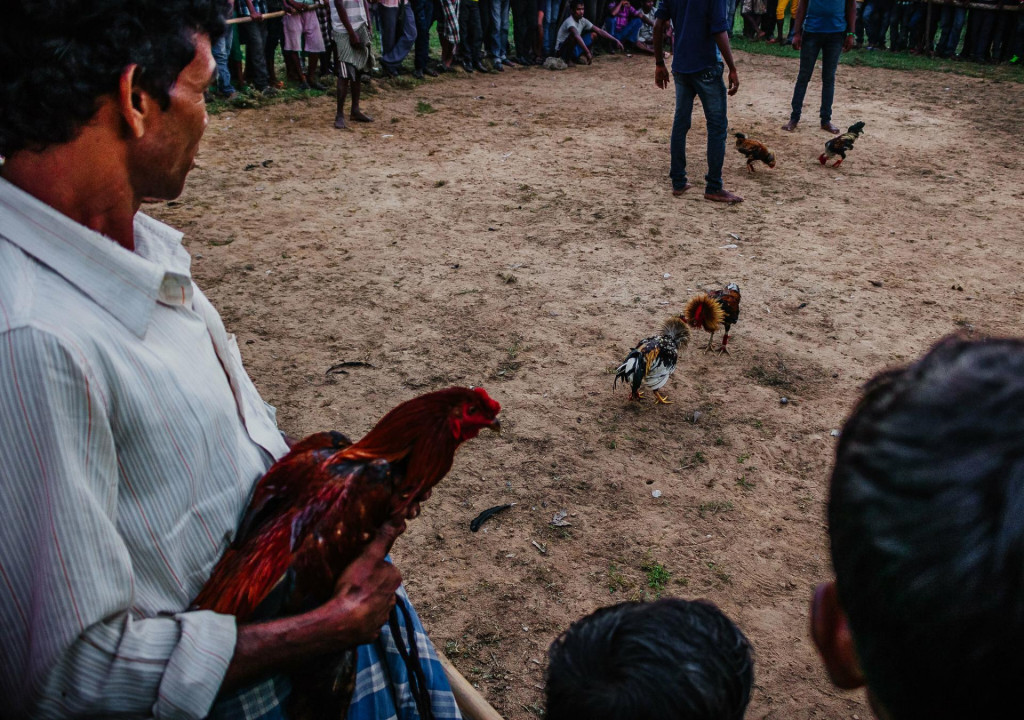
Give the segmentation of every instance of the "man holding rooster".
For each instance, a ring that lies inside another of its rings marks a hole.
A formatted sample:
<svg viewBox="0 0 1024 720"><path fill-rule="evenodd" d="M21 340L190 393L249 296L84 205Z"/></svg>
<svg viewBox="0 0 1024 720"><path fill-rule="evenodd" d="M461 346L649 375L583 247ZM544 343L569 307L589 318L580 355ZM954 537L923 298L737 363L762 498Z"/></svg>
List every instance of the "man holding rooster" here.
<svg viewBox="0 0 1024 720"><path fill-rule="evenodd" d="M6 718L85 716L282 718L289 688L285 673L313 660L375 640L395 603L401 575L384 558L403 524L387 524L338 581L333 597L312 611L259 624L239 625L232 615L186 610L228 545L254 482L288 450L269 406L264 404L244 369L234 338L192 280L181 234L137 211L144 200L169 200L180 195L208 120L203 97L215 69L210 47L224 30L223 3L217 0L27 0L7 6L0 28L0 422L0 492L5 501L0 532L0 690ZM353 707L372 708L379 694L384 704L412 705L379 678L395 677L379 666L392 660L361 651ZM437 719L460 717L432 650L413 614L411 618Z"/></svg>

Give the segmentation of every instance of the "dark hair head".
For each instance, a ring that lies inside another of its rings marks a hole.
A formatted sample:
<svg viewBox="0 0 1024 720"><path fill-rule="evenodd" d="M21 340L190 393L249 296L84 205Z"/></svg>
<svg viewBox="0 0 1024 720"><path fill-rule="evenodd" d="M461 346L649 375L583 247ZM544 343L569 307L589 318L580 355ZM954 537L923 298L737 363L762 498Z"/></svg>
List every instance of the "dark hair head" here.
<svg viewBox="0 0 1024 720"><path fill-rule="evenodd" d="M664 720L738 720L744 716L753 681L753 662L750 644L740 630L712 603L672 598L650 603L624 603L601 609L573 624L550 646L546 688L546 717L552 720L648 720L655 717Z"/></svg>
<svg viewBox="0 0 1024 720"><path fill-rule="evenodd" d="M201 32L216 40L224 31L225 0L20 0L5 4L0 29L0 155L9 156L23 149L41 150L50 145L69 142L96 112L99 98L116 91L122 71L131 64L139 65L138 84L166 109L169 90L182 70L195 56L194 33Z"/></svg>
<svg viewBox="0 0 1024 720"><path fill-rule="evenodd" d="M999 717L1024 673L1024 463L1024 341L946 339L913 365L875 378L847 423L838 446L828 511L832 554L840 603L846 613L868 686L894 719Z"/></svg>

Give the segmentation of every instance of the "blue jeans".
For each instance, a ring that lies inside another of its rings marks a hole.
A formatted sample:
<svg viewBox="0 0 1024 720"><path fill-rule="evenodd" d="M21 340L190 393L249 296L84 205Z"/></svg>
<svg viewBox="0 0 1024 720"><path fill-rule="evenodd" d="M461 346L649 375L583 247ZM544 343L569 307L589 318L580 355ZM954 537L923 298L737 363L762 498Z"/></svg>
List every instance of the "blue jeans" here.
<svg viewBox="0 0 1024 720"><path fill-rule="evenodd" d="M430 45L429 30L433 23L433 0L413 0L413 9L415 14L417 34L416 36L414 62L415 68L422 71L426 69L430 56Z"/></svg>
<svg viewBox="0 0 1024 720"><path fill-rule="evenodd" d="M231 78L228 63L232 40L232 33L229 25L228 31L223 34L213 45L211 49L216 63L216 75L218 92L226 96L236 92L231 82Z"/></svg>
<svg viewBox="0 0 1024 720"><path fill-rule="evenodd" d="M615 30L615 19L610 17L605 24L604 30L621 42L628 43L636 44L639 32L643 21L639 18L633 18L620 30Z"/></svg>
<svg viewBox="0 0 1024 720"><path fill-rule="evenodd" d="M719 62L703 71L695 73L673 73L676 93L676 106L670 144L671 167L670 173L673 189L682 190L687 182L686 157L686 137L690 129L694 98L699 97L703 108L707 126L707 155L708 171L705 177L707 193L717 193L723 190L722 173L728 128L727 111L727 88L722 78L724 66Z"/></svg>
<svg viewBox="0 0 1024 720"><path fill-rule="evenodd" d="M951 57L955 55L960 42L961 35L967 12L967 8L944 5L941 10L940 23L941 30L936 48L936 54L942 58Z"/></svg>
<svg viewBox="0 0 1024 720"><path fill-rule="evenodd" d="M377 5L379 27L382 47L381 65L391 70L397 70L414 45L417 37L416 19L410 4L402 2L398 7L392 8Z"/></svg>
<svg viewBox="0 0 1024 720"><path fill-rule="evenodd" d="M494 60L503 61L507 59L507 53L510 10L510 0L492 0L490 7L490 34L489 49Z"/></svg>
<svg viewBox="0 0 1024 720"><path fill-rule="evenodd" d="M557 37L559 15L561 6L560 0L540 0L538 9L544 12L543 28L544 36L542 40L545 57L554 56Z"/></svg>
<svg viewBox="0 0 1024 720"><path fill-rule="evenodd" d="M795 123L800 120L802 107L808 83L812 75L819 53L822 55L822 94L819 115L823 124L831 121L834 95L836 71L845 37L843 32L829 33L804 32L800 54L800 68L792 100L792 109L790 120Z"/></svg>
<svg viewBox="0 0 1024 720"><path fill-rule="evenodd" d="M577 59L582 56L583 52L576 41L574 35L570 34L563 42L559 50L557 51L562 60L569 64L573 63ZM582 36L585 46L590 48L593 40L593 32L587 32Z"/></svg>

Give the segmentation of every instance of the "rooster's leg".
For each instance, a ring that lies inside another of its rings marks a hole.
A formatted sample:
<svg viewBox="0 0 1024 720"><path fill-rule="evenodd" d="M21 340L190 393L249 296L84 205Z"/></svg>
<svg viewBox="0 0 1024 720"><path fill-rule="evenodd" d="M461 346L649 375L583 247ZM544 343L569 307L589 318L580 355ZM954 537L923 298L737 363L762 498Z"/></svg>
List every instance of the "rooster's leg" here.
<svg viewBox="0 0 1024 720"><path fill-rule="evenodd" d="M730 354L727 348L727 343L729 335L727 331L723 338L723 340L719 352L723 354Z"/></svg>
<svg viewBox="0 0 1024 720"><path fill-rule="evenodd" d="M673 404L673 402L662 396L658 391L654 391L655 400L656 404Z"/></svg>
<svg viewBox="0 0 1024 720"><path fill-rule="evenodd" d="M748 162L747 165L748 170L751 174L755 172L752 162Z"/></svg>
<svg viewBox="0 0 1024 720"><path fill-rule="evenodd" d="M711 351L712 349L713 338L715 333L713 332L712 332L709 338L708 344L705 346L704 351L707 352Z"/></svg>
<svg viewBox="0 0 1024 720"><path fill-rule="evenodd" d="M835 168L839 167L842 163L844 159L843 157L840 157L840 159L836 161L834 165L831 167Z"/></svg>

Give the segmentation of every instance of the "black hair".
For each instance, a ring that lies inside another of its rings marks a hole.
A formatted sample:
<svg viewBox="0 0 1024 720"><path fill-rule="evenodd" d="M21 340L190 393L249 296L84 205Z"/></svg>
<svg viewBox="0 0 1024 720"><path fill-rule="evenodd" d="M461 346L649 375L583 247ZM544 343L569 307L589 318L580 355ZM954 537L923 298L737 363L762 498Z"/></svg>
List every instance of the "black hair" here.
<svg viewBox="0 0 1024 720"><path fill-rule="evenodd" d="M707 602L669 598L650 603L624 603L600 609L575 623L550 645L546 687L546 717L550 720L650 720L740 720L748 704L753 680L752 648L744 635L716 606Z"/></svg>
<svg viewBox="0 0 1024 720"><path fill-rule="evenodd" d="M828 514L831 549L840 603L847 614L859 659L871 690L895 720L1006 716L1005 703L1014 702L1017 684L1024 675L1024 463L1024 340L974 341L952 338L942 341L917 363L875 378L842 431L832 478Z"/></svg>
<svg viewBox="0 0 1024 720"><path fill-rule="evenodd" d="M166 109L169 99L168 93L180 72L195 56L194 33L205 33L215 41L224 31L225 0L20 0L5 4L0 25L0 155L8 157L23 149L39 150L74 139L79 129L95 115L100 97L116 91L123 68L135 63L141 69L136 81Z"/></svg>

